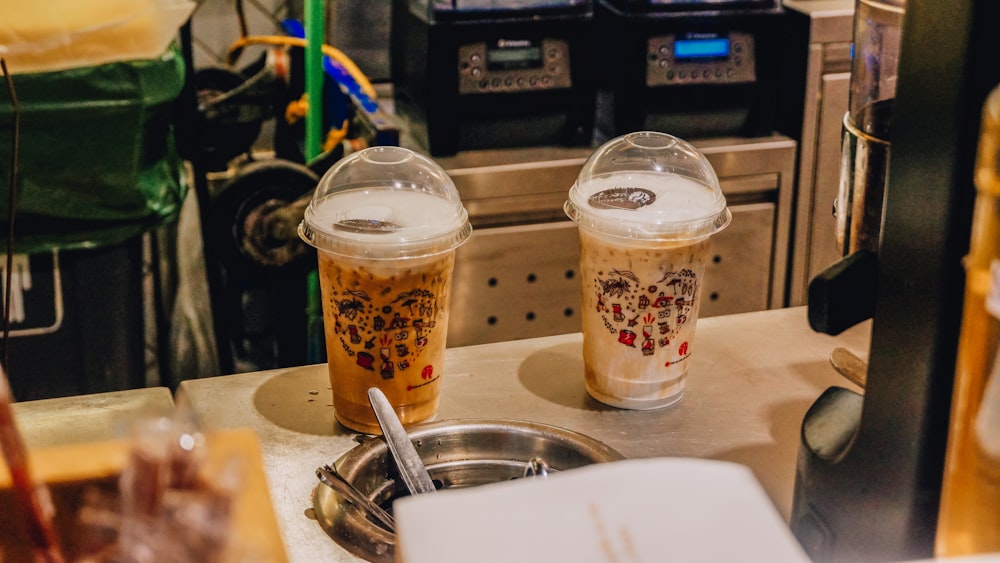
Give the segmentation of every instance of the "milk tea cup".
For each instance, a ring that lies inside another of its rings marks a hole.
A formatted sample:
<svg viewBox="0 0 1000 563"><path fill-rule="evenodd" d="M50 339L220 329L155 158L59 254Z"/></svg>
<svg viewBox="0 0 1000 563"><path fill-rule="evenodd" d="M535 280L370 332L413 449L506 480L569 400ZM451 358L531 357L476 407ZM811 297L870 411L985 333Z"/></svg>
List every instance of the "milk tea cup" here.
<svg viewBox="0 0 1000 563"><path fill-rule="evenodd" d="M714 170L706 158L688 142L661 132L639 131L611 139L596 150L585 163L569 193L564 210L579 225L584 377L586 391L596 400L615 407L646 410L668 406L682 399L690 359L694 350L694 337L711 236L726 227L732 219Z"/></svg>
<svg viewBox="0 0 1000 563"><path fill-rule="evenodd" d="M471 225L454 183L442 168L426 156L401 147L371 147L344 157L322 177L299 227L300 237L317 250L329 375L336 420L348 428L365 433L381 433L366 392L371 387L380 387L405 425L434 419L438 408L447 337L450 293L456 248L471 236Z"/></svg>

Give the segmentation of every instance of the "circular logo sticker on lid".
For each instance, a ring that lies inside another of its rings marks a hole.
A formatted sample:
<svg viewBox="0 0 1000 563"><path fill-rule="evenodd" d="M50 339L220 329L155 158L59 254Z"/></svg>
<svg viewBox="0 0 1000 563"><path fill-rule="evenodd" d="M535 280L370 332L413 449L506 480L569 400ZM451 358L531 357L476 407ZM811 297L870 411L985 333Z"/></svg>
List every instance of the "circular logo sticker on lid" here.
<svg viewBox="0 0 1000 563"><path fill-rule="evenodd" d="M635 210L650 205L655 201L656 197L655 193L645 188L635 187L616 187L598 192L590 196L588 200L589 205L596 209L624 209Z"/></svg>

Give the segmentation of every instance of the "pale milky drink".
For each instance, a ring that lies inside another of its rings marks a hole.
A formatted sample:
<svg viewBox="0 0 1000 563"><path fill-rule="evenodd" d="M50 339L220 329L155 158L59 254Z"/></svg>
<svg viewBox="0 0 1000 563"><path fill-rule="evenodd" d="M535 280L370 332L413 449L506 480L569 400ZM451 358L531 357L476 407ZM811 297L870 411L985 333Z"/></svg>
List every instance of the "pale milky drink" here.
<svg viewBox="0 0 1000 563"><path fill-rule="evenodd" d="M368 434L380 431L366 392L372 386L382 389L405 425L433 419L438 407L448 327L448 308L455 249L472 232L456 192L444 191L448 197L418 189L402 189L385 178L383 186L367 183L314 198L302 226L303 238L317 247L329 371L335 416L342 425ZM383 151L393 149L389 155L382 153L374 155L389 160L408 157L403 148L378 148ZM328 233L316 233L322 225ZM376 166L377 173L389 174Z"/></svg>
<svg viewBox="0 0 1000 563"><path fill-rule="evenodd" d="M691 355L711 234L727 225L730 217L710 166L701 177L645 170L631 171L616 170L604 175L582 177L572 189L566 212L580 224L583 350L586 390L594 399L613 406L632 409L651 409L670 405L681 399ZM675 138L662 139L661 134L632 134L640 137L626 142L651 144L654 151L664 145L670 150L695 149ZM664 159L666 155L654 154L654 169L656 159ZM642 159L631 165L642 166Z"/></svg>

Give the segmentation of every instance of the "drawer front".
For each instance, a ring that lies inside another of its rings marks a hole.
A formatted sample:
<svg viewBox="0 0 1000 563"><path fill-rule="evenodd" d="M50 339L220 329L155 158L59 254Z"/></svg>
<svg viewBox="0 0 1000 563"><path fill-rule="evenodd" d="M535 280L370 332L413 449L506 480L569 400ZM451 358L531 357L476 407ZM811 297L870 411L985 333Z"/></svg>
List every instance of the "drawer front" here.
<svg viewBox="0 0 1000 563"><path fill-rule="evenodd" d="M712 239L711 249L712 257L708 264L703 292L701 298L700 317L764 310L768 308L772 279L772 261L776 206L772 203L757 203L732 207L733 221L727 228Z"/></svg>
<svg viewBox="0 0 1000 563"><path fill-rule="evenodd" d="M580 330L579 312L581 292L578 276L578 236L576 224L569 221L474 230L470 240L458 249L452 292L448 339L449 347L575 332Z"/></svg>
<svg viewBox="0 0 1000 563"><path fill-rule="evenodd" d="M581 297L578 260L579 256L577 226L569 221L475 230L468 242L460 247L457 254L450 310L448 345L452 347L575 332L580 330L579 312ZM767 309L771 283L771 269L775 208L772 202L732 206L734 218L732 224L712 240L712 254L708 264L701 306L701 317Z"/></svg>

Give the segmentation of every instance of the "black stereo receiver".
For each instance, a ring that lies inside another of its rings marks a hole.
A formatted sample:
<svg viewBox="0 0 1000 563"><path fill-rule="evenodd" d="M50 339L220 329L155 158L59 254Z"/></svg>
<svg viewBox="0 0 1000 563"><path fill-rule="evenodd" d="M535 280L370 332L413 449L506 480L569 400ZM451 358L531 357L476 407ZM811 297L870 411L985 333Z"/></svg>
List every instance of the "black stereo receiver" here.
<svg viewBox="0 0 1000 563"><path fill-rule="evenodd" d="M395 110L413 139L435 156L450 155L462 150L549 145L585 145L592 140L596 87L594 71L593 6L589 0L524 0L507 2L490 0L393 0L390 40L390 60Z"/></svg>

